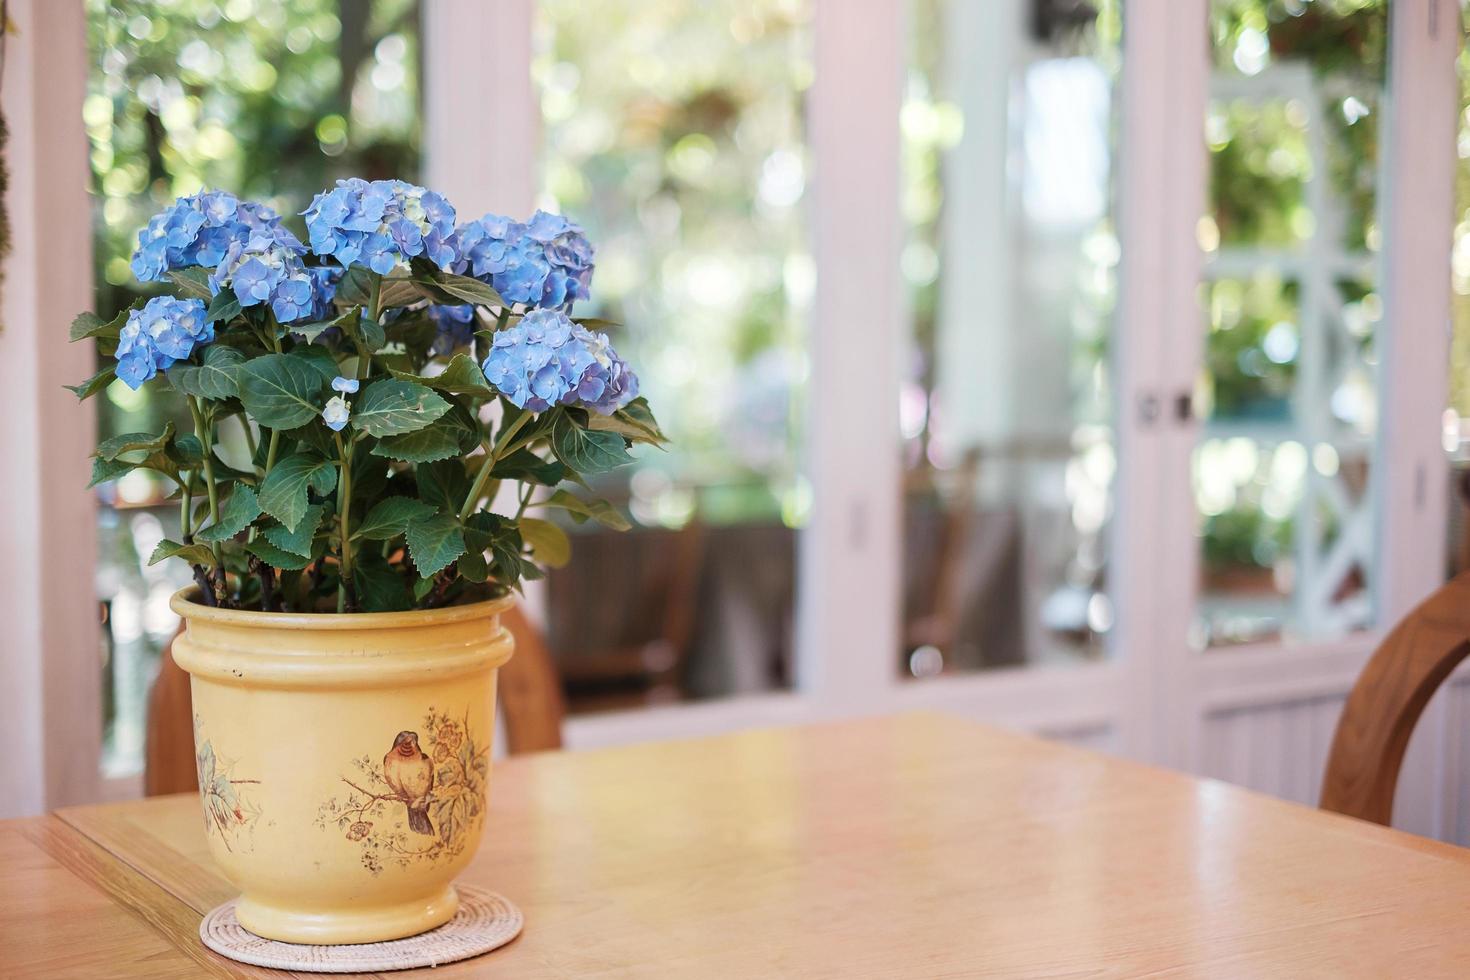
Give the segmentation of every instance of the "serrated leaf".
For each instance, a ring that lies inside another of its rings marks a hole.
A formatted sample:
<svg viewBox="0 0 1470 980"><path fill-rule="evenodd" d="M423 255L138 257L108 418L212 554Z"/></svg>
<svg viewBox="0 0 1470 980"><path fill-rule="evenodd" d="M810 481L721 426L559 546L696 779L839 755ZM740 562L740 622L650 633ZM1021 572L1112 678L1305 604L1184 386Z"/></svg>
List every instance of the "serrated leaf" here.
<svg viewBox="0 0 1470 980"><path fill-rule="evenodd" d="M457 560L456 569L459 575L468 581L477 584L485 582L489 576L489 567L482 552L472 550L467 552Z"/></svg>
<svg viewBox="0 0 1470 980"><path fill-rule="evenodd" d="M94 313L85 312L75 317L70 326L69 335L69 342L92 338L112 344L118 340L121 329L126 323L131 313L144 307L150 298L145 296L136 299L110 320L105 321Z"/></svg>
<svg viewBox="0 0 1470 980"><path fill-rule="evenodd" d="M370 540L387 540L405 533L410 520L429 518L435 511L435 507L415 498L398 496L385 498L373 506L359 526L353 529L352 539L363 538Z"/></svg>
<svg viewBox="0 0 1470 980"><path fill-rule="evenodd" d="M92 478L86 487L91 488L101 483L117 479L128 472L135 468L135 464L121 460L105 460L98 458L92 458Z"/></svg>
<svg viewBox="0 0 1470 980"><path fill-rule="evenodd" d="M571 550L571 543L565 531L554 523L534 518L521 518L518 523L522 538L531 551L533 557L539 562L550 567L557 568L563 567L570 560Z"/></svg>
<svg viewBox="0 0 1470 980"><path fill-rule="evenodd" d="M382 378L370 384L352 406L350 421L354 428L371 436L384 437L415 431L429 424L449 410L449 402L422 385L393 378Z"/></svg>
<svg viewBox="0 0 1470 980"><path fill-rule="evenodd" d="M456 519L445 514L436 513L429 516L410 520L406 530L406 541L410 557L421 578L428 579L449 565L465 552L465 541L463 529Z"/></svg>
<svg viewBox="0 0 1470 980"><path fill-rule="evenodd" d="M212 344L204 348L201 365L197 365L187 362L181 362L169 368L166 373L171 385L186 394L220 402L238 395L237 373L239 366L246 361L245 355L234 347L218 344Z"/></svg>
<svg viewBox="0 0 1470 980"><path fill-rule="evenodd" d="M278 522L265 527L262 533L270 543L283 550L302 556L311 556L313 540L327 508L318 503L309 505L302 519L293 531Z"/></svg>
<svg viewBox="0 0 1470 980"><path fill-rule="evenodd" d="M68 385L64 386L78 397L79 401L83 401L103 390L116 379L116 364L104 368L85 381L77 385Z"/></svg>
<svg viewBox="0 0 1470 980"><path fill-rule="evenodd" d="M278 354L270 354L248 361L237 370L239 396L247 413L262 426L281 429L295 428L318 416L325 402L321 395L325 381L322 374L300 357Z"/></svg>
<svg viewBox="0 0 1470 980"><path fill-rule="evenodd" d="M446 459L460 455L460 435L455 428L435 423L416 431L382 439L371 451L372 455L401 461L419 463Z"/></svg>
<svg viewBox="0 0 1470 980"><path fill-rule="evenodd" d="M570 317L573 322L589 330L605 332L610 329L617 328L623 326L620 322L598 317Z"/></svg>
<svg viewBox="0 0 1470 980"><path fill-rule="evenodd" d="M228 321L241 314L242 308L237 296L232 289L224 289L211 298L206 309L205 317L208 322Z"/></svg>
<svg viewBox="0 0 1470 980"><path fill-rule="evenodd" d="M102 442L92 455L97 459L112 460L125 453L138 452L151 452L163 449L173 437L175 429L172 421L166 423L161 433L157 435L137 432L120 434Z"/></svg>
<svg viewBox="0 0 1470 980"><path fill-rule="evenodd" d="M212 550L208 547L199 543L184 545L164 538L156 547L150 557L147 564L151 566L171 557L179 557L192 564L212 568L217 565Z"/></svg>
<svg viewBox="0 0 1470 980"><path fill-rule="evenodd" d="M557 416L553 425L551 439L553 451L560 461L577 473L592 474L610 471L632 459L628 454L624 437L612 432L588 430L578 426L569 412L563 412Z"/></svg>
<svg viewBox="0 0 1470 980"><path fill-rule="evenodd" d="M354 564L353 575L359 602L364 611L376 612L402 611L411 608L413 603L403 575L377 553L370 550L362 553Z"/></svg>
<svg viewBox="0 0 1470 980"><path fill-rule="evenodd" d="M170 270L167 274L183 298L196 298L208 303L213 299L213 293L209 285L209 270L196 266L180 270Z"/></svg>
<svg viewBox="0 0 1470 980"><path fill-rule="evenodd" d="M361 314L361 306L354 306L344 312L334 317L319 321L304 323L293 323L288 326L288 330L293 334L301 335L310 343L315 341L322 333L329 329L334 328L342 329L346 323L355 321Z"/></svg>
<svg viewBox="0 0 1470 980"><path fill-rule="evenodd" d="M319 344L299 344L290 351L287 356L301 360L329 382L342 373L335 356L331 350Z"/></svg>
<svg viewBox="0 0 1470 980"><path fill-rule="evenodd" d="M424 385L438 391L456 395L467 395L485 400L495 397L496 393L486 380L482 371L472 358L462 352L453 356L442 373L432 376L424 376L405 374L395 374L402 380Z"/></svg>
<svg viewBox="0 0 1470 980"><path fill-rule="evenodd" d="M246 528L262 511L256 495L249 487L237 484L224 503L220 508L218 522L196 533L194 539L208 543L222 542L231 538Z"/></svg>
<svg viewBox="0 0 1470 980"><path fill-rule="evenodd" d="M418 463L430 462L459 456L472 450L479 443L481 435L478 420L466 409L455 401L448 413L422 429L381 439L370 452L373 456Z"/></svg>
<svg viewBox="0 0 1470 980"><path fill-rule="evenodd" d="M433 282L443 291L461 302L484 306L506 308L508 304L493 287L477 279L461 275L439 271L432 276Z"/></svg>
<svg viewBox="0 0 1470 980"><path fill-rule="evenodd" d="M566 467L561 462L545 460L530 450L522 448L497 461L490 476L495 479L537 483L544 486L553 487L561 483L566 477Z"/></svg>
<svg viewBox="0 0 1470 980"><path fill-rule="evenodd" d="M629 403L626 407L615 412L611 415L602 415L596 412L590 413L588 428L595 430L615 432L635 442L664 446L668 441L661 431L645 399L641 397Z"/></svg>
<svg viewBox="0 0 1470 980"><path fill-rule="evenodd" d="M253 554L262 561L275 568L286 570L296 570L304 568L312 561L310 557L295 554L280 548L263 538L257 538L245 545L246 550Z"/></svg>
<svg viewBox="0 0 1470 980"><path fill-rule="evenodd" d="M260 487L259 502L262 509L276 519L290 531L295 531L308 511L308 486L324 495L331 492L336 483L336 470L331 462L313 453L301 452L278 461L266 475Z"/></svg>
<svg viewBox="0 0 1470 980"><path fill-rule="evenodd" d="M585 501L564 490L558 490L545 500L533 502L531 506L540 506L561 509L567 511L575 522L579 524L590 518L605 526L615 530L624 531L629 530L632 525L614 506L604 500Z"/></svg>
<svg viewBox="0 0 1470 980"><path fill-rule="evenodd" d="M423 294L418 285L411 277L384 277L380 288L378 304L380 309L400 308L417 302L423 298Z"/></svg>
<svg viewBox="0 0 1470 980"><path fill-rule="evenodd" d="M414 470L418 488L418 496L436 509L449 513L458 512L471 487L471 480L462 461L457 458L419 465Z"/></svg>

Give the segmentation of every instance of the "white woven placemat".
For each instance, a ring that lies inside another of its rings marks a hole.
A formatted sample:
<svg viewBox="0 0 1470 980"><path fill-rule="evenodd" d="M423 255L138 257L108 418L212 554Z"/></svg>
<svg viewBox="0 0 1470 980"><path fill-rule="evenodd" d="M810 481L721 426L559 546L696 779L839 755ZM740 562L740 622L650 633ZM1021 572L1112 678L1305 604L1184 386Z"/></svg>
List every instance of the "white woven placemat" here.
<svg viewBox="0 0 1470 980"><path fill-rule="evenodd" d="M200 936L206 946L225 957L252 965L285 970L328 973L377 972L436 966L477 956L506 944L520 934L524 922L520 909L501 895L468 885L455 885L461 902L454 918L440 927L419 935L385 942L323 946L287 943L266 939L245 930L236 920L234 899L214 909L201 921Z"/></svg>

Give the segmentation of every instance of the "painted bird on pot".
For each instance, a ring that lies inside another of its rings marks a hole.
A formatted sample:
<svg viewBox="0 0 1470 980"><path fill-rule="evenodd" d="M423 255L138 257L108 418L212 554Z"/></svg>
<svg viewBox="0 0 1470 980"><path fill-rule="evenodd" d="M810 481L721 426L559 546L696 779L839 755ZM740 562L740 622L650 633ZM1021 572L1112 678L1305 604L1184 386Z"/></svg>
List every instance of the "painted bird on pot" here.
<svg viewBox="0 0 1470 980"><path fill-rule="evenodd" d="M416 832L432 836L435 832L427 813L428 799L434 784L434 766L432 760L421 750L416 731L402 731L396 736L392 747L383 760L384 778L388 785L406 804L409 827Z"/></svg>

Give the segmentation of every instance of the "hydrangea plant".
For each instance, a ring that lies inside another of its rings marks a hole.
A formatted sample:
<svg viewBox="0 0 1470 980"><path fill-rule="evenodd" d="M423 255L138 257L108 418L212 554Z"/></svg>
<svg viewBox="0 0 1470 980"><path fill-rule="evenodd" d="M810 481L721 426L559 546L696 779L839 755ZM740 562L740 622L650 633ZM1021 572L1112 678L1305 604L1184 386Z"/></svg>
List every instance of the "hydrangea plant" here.
<svg viewBox="0 0 1470 980"><path fill-rule="evenodd" d="M84 400L113 383L166 385L188 404L193 432L126 433L105 441L94 454L92 485L144 468L169 478L180 507L181 535L158 546L149 563L178 558L190 564L204 604L272 611L394 611L450 604L476 585L502 593L568 560L570 540L546 509L624 530L628 523L610 503L567 489L626 462L633 444L665 442L632 372L603 332L609 323L573 316L573 305L589 297L594 252L578 225L540 210L524 223L493 214L457 226L455 210L441 195L406 182L353 179L320 194L305 211L306 245L270 209L216 190L181 198L142 229L131 267L140 281L166 284L172 293L141 300L109 322L85 312L72 323L71 340L95 339L108 366L73 390ZM239 426L247 452L233 459L219 447L225 426Z"/></svg>

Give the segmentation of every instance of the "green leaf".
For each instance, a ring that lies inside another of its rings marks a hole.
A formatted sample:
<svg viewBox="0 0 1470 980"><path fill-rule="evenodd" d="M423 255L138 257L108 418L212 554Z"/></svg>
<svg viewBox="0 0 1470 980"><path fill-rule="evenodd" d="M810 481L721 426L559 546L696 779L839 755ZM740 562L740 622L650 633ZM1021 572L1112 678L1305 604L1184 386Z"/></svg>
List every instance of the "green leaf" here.
<svg viewBox="0 0 1470 980"><path fill-rule="evenodd" d="M173 387L186 394L210 400L221 401L238 396L237 373L239 366L246 361L245 355L236 348L220 344L212 344L204 348L201 366L183 361L167 369L167 376Z"/></svg>
<svg viewBox="0 0 1470 980"><path fill-rule="evenodd" d="M507 308L508 305L498 292L489 285L475 278L439 271L433 277L433 281L445 292L464 303L469 303L481 306Z"/></svg>
<svg viewBox="0 0 1470 980"><path fill-rule="evenodd" d="M401 461L420 463L460 456L460 433L451 426L435 423L416 431L382 439L372 450L372 455Z"/></svg>
<svg viewBox="0 0 1470 980"><path fill-rule="evenodd" d="M413 601L400 571L375 552L369 550L362 553L354 563L353 578L360 604L365 611L374 612L403 611L412 607Z"/></svg>
<svg viewBox="0 0 1470 980"><path fill-rule="evenodd" d="M331 462L313 453L301 452L280 460L265 476L260 489L259 502L262 509L276 519L290 531L295 531L308 511L308 486L325 496L336 486L336 470Z"/></svg>
<svg viewBox="0 0 1470 980"><path fill-rule="evenodd" d="M272 353L249 361L238 369L239 396L247 413L260 425L270 428L287 429L297 427L318 416L325 400L320 397L324 381L323 376L302 358Z"/></svg>
<svg viewBox="0 0 1470 980"><path fill-rule="evenodd" d="M447 566L465 552L465 539L463 529L456 519L445 514L436 513L429 516L410 520L407 526L406 538L409 554L421 578L428 579Z"/></svg>
<svg viewBox="0 0 1470 980"><path fill-rule="evenodd" d="M454 355L442 373L429 377L405 374L396 374L400 379L423 385L448 394L467 395L481 399L495 398L496 393L486 380L480 368L471 357L463 353Z"/></svg>
<svg viewBox="0 0 1470 980"><path fill-rule="evenodd" d="M447 513L456 513L470 490L471 480L461 459L449 459L420 465L414 469L420 498L434 507Z"/></svg>
<svg viewBox="0 0 1470 980"><path fill-rule="evenodd" d="M529 449L522 448L497 461L490 476L495 479L537 483L545 486L554 487L566 479L566 468L561 462L544 460Z"/></svg>
<svg viewBox="0 0 1470 980"><path fill-rule="evenodd" d="M382 378L370 384L352 407L350 420L353 427L372 436L383 437L414 431L429 424L449 410L449 403L429 389L422 385L393 378Z"/></svg>
<svg viewBox="0 0 1470 980"><path fill-rule="evenodd" d="M72 321L69 334L69 342L90 338L95 338L105 342L115 343L119 338L121 329L126 323L132 311L141 309L148 301L150 297L145 296L137 299L122 310L111 321L104 321L94 313L86 312L79 315Z"/></svg>
<svg viewBox="0 0 1470 980"><path fill-rule="evenodd" d="M668 441L661 431L651 411L645 398L639 397L609 417L596 413L590 413L588 428L595 430L615 432L634 442L662 445Z"/></svg>
<svg viewBox="0 0 1470 980"><path fill-rule="evenodd" d="M360 317L344 329L356 348L360 357L369 357L383 348L386 343L386 333L380 324L366 317Z"/></svg>
<svg viewBox="0 0 1470 980"><path fill-rule="evenodd" d="M532 506L542 506L566 510L575 522L579 524L590 518L605 526L615 530L624 531L629 530L632 525L621 513L608 502L604 500L584 501L565 490L559 490L543 501L533 501Z"/></svg>
<svg viewBox="0 0 1470 980"><path fill-rule="evenodd" d="M209 285L209 270L202 267L195 266L180 270L171 270L167 273L168 277L178 289L182 298L194 298L209 303L213 298L213 293Z"/></svg>
<svg viewBox="0 0 1470 980"><path fill-rule="evenodd" d="M342 373L335 356L327 347L317 344L296 345L287 355L299 359L309 366L329 382Z"/></svg>
<svg viewBox="0 0 1470 980"><path fill-rule="evenodd" d="M209 543L222 542L231 538L246 528L262 511L256 495L249 487L237 484L225 502L220 508L218 522L195 534L196 540Z"/></svg>
<svg viewBox="0 0 1470 980"><path fill-rule="evenodd" d="M570 317L572 321L591 331L601 331L605 332L610 329L617 328L623 326L620 322L598 317Z"/></svg>
<svg viewBox="0 0 1470 980"><path fill-rule="evenodd" d="M253 554L262 561L275 568L286 570L295 570L305 568L311 561L310 557L295 554L280 548L263 538L257 538L245 545L246 550Z"/></svg>
<svg viewBox="0 0 1470 980"><path fill-rule="evenodd" d="M121 460L105 460L98 458L92 458L92 475L87 487L90 488L104 482L117 479L128 472L135 468L135 464Z"/></svg>
<svg viewBox="0 0 1470 980"><path fill-rule="evenodd" d="M361 306L354 306L335 317L323 320L306 323L291 323L288 328L291 333L301 335L310 343L314 342L323 332L334 327L343 329L346 323L355 321L361 314Z"/></svg>
<svg viewBox="0 0 1470 980"><path fill-rule="evenodd" d="M457 573L467 581L477 584L485 582L489 576L489 567L482 552L472 550L467 552L459 558L456 564Z"/></svg>
<svg viewBox="0 0 1470 980"><path fill-rule="evenodd" d="M77 395L78 399L83 401L104 389L116 378L116 365L114 364L106 367L85 381L80 384L63 386Z"/></svg>
<svg viewBox="0 0 1470 980"><path fill-rule="evenodd" d="M569 468L577 473L590 474L606 472L630 461L624 437L613 432L591 431L578 426L569 412L563 412L557 416L553 425L551 441L554 454Z"/></svg>
<svg viewBox="0 0 1470 980"><path fill-rule="evenodd" d="M138 452L151 452L163 449L173 437L175 430L174 425L171 421L166 423L162 432L156 436L146 433L126 433L115 436L103 442L92 455L97 458L110 461L125 453Z"/></svg>
<svg viewBox="0 0 1470 980"><path fill-rule="evenodd" d="M380 288L379 299L379 309L401 308L417 302L423 298L423 293L412 277L384 277Z"/></svg>
<svg viewBox="0 0 1470 980"><path fill-rule="evenodd" d="M397 496L381 500L370 510L359 526L353 529L352 539L365 538L369 540L387 540L405 533L409 522L416 519L424 519L435 513L435 507L415 498Z"/></svg>
<svg viewBox="0 0 1470 980"><path fill-rule="evenodd" d="M320 525L327 508L318 503L309 505L304 516L294 530L289 529L282 524L274 523L265 527L262 533L269 542L282 550L301 556L311 556L314 537Z"/></svg>
<svg viewBox="0 0 1470 980"><path fill-rule="evenodd" d="M448 413L424 428L408 433L387 437L379 441L371 451L372 455L386 458L418 463L435 461L463 455L479 444L481 435L478 420L466 409L455 401Z"/></svg>
<svg viewBox="0 0 1470 980"><path fill-rule="evenodd" d="M233 289L222 289L219 293L210 298L205 315L207 322L228 321L241 314L242 307Z"/></svg>
<svg viewBox="0 0 1470 980"><path fill-rule="evenodd" d="M556 524L544 520L529 518L521 518L518 523L522 538L536 560L545 565L555 568L563 567L569 560L571 553L571 543L565 531Z"/></svg>
<svg viewBox="0 0 1470 980"><path fill-rule="evenodd" d="M151 554L147 564L151 566L171 557L182 558L191 564L213 568L217 564L211 548L201 544L184 545L167 539L162 539Z"/></svg>

